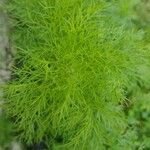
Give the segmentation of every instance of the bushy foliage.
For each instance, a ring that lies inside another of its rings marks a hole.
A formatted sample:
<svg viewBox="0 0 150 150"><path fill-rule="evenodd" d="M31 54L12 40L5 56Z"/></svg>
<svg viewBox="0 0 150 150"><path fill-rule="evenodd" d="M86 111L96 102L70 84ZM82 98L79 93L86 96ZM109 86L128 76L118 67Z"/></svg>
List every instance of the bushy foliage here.
<svg viewBox="0 0 150 150"><path fill-rule="evenodd" d="M136 137L135 142L134 149L140 148L146 150L150 149L150 104L150 68L142 66L142 67L139 68L141 72L142 75L140 76L142 77L144 82L141 83L141 82L138 83L139 87L134 88L130 97L132 100L132 106L129 111L128 116L129 125L134 129L134 132L137 138ZM137 16L136 21L135 19L136 27L137 27L141 30L142 30L144 34L143 38L144 44L143 46L144 48L149 50L150 46L149 44L150 32L150 27L149 29L150 21L149 11L150 5L150 0L144 0L140 2L142 3L137 4L135 8ZM150 57L149 60L150 62ZM131 131L130 129L129 132Z"/></svg>
<svg viewBox="0 0 150 150"><path fill-rule="evenodd" d="M44 140L47 146L59 149L103 150L108 148L116 150L125 149L134 149L133 144L136 138L136 133L130 133L128 136L128 122L125 113L131 101L128 97L129 93L134 91L135 88L149 84L149 80L144 78L140 68L147 68L149 64L149 50L144 46L143 37L143 31L139 30L132 24L130 16L131 10L129 6L132 6L124 0L108 2L101 0L44 0L40 1L34 0L12 0L9 5L10 14L12 18L11 22L14 27L13 36L13 40L17 49L16 63L13 69L12 80L6 88L7 108L8 116L12 117L15 121L15 125L20 138L27 143L39 142Z"/></svg>

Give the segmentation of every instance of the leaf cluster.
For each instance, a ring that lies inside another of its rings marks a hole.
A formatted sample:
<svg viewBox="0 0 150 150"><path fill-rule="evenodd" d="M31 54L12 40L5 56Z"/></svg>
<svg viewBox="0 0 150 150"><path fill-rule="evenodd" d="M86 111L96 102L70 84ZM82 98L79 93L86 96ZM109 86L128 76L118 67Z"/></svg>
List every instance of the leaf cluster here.
<svg viewBox="0 0 150 150"><path fill-rule="evenodd" d="M13 79L5 88L7 103L7 114L15 120L15 125L20 139L28 143L40 142L44 140L48 146L58 149L66 149L101 150L109 148L114 149L121 149L122 145L115 147L120 143L128 124L122 108L127 102L127 95L133 87L137 86L137 81L144 83L139 67L144 66L148 67L148 50L144 48L142 40L143 34L140 30L136 30L133 26L127 26L121 17L116 18L119 8L123 5L118 2L107 2L103 0L44 0L40 1L34 0L12 0L9 4L8 8L11 16L11 23L14 28L12 38L15 46L17 50L17 54L15 58L16 63L13 69L12 77ZM109 12L115 12L113 17ZM123 12L126 13L126 7Z"/></svg>

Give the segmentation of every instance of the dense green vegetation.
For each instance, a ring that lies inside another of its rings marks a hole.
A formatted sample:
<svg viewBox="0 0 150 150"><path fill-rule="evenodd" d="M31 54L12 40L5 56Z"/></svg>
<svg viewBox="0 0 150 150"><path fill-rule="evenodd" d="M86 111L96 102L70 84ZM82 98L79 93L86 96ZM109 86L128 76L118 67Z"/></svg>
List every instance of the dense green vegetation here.
<svg viewBox="0 0 150 150"><path fill-rule="evenodd" d="M150 55L148 39L148 29L138 15L135 8L139 9L138 1L132 0L120 0L116 1L96 0L44 0L40 1L36 0L12 0L9 4L8 8L11 18L11 23L13 27L12 36L13 44L17 50L15 60L15 64L12 71L12 80L7 86L5 91L7 102L6 109L8 116L13 120L17 135L21 140L27 144L37 143L44 141L48 149L74 150L103 150L107 149L116 150L120 150L149 149L150 131L150 120L149 116L150 110L149 94L150 84Z"/></svg>

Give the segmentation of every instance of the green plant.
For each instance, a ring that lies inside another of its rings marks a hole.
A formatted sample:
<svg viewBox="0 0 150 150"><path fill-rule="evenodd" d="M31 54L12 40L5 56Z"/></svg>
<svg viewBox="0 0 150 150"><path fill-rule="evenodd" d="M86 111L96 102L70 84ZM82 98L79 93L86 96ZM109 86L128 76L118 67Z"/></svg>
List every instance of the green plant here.
<svg viewBox="0 0 150 150"><path fill-rule="evenodd" d="M128 125L127 120L124 114L123 107L127 102L127 94L135 87L137 87L137 80L142 84L145 83L140 72L139 67L148 65L148 58L149 54L147 49L144 49L142 38L143 34L132 26L126 26L122 17L111 16L109 12L113 10L117 13L120 6L124 4L117 2L107 2L103 0L45 0L41 1L33 0L12 0L8 6L14 28L13 40L17 49L16 64L13 69L12 80L6 88L7 108L7 115L15 119L15 125L20 139L28 143L40 142L44 140L46 144L54 149L71 149L101 150L109 148L115 150L124 147L132 150L132 147L127 146L130 139L124 138L126 129ZM126 14L126 8L122 13ZM114 8L111 7L113 4Z"/></svg>
<svg viewBox="0 0 150 150"><path fill-rule="evenodd" d="M150 118L149 120L150 112L150 93L149 93L138 91L136 95L134 95L134 99L135 98L139 101L135 102L134 103L134 104L129 112L128 118L129 122L129 125L133 127L132 128L134 127L134 131L137 138L135 139L135 143L137 143L133 146L136 148L141 147L145 150L148 150L150 147L150 142L149 144L150 136ZM131 131L130 129L129 132Z"/></svg>
<svg viewBox="0 0 150 150"><path fill-rule="evenodd" d="M8 142L9 144L12 139L12 127L10 123L9 121L8 123L8 121L5 117L1 115L0 118L0 147L3 146L3 147L8 146Z"/></svg>

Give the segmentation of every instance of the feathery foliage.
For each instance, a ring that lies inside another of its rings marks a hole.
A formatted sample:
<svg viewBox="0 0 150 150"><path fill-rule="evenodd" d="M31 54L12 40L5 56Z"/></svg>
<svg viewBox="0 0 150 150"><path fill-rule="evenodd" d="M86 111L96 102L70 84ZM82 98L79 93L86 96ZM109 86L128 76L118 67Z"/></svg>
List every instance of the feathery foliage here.
<svg viewBox="0 0 150 150"><path fill-rule="evenodd" d="M132 22L129 27L127 22L131 20L130 15L130 8L125 0L108 2L104 0L44 0L40 1L34 0L12 0L8 6L12 18L11 22L14 27L13 36L13 40L17 49L16 64L13 69L13 79L6 88L6 98L9 99L7 105L7 112L9 116L14 118L16 129L19 134L19 138L28 143L40 142L44 140L46 144L54 149L61 149L101 150L109 148L114 149L132 149L128 143L131 139L125 138L125 134L128 123L123 111L125 103L128 103L127 95L133 88L137 86L137 81L142 84L145 83L139 68L148 65L149 51L144 48L143 37L143 32L133 27Z"/></svg>

